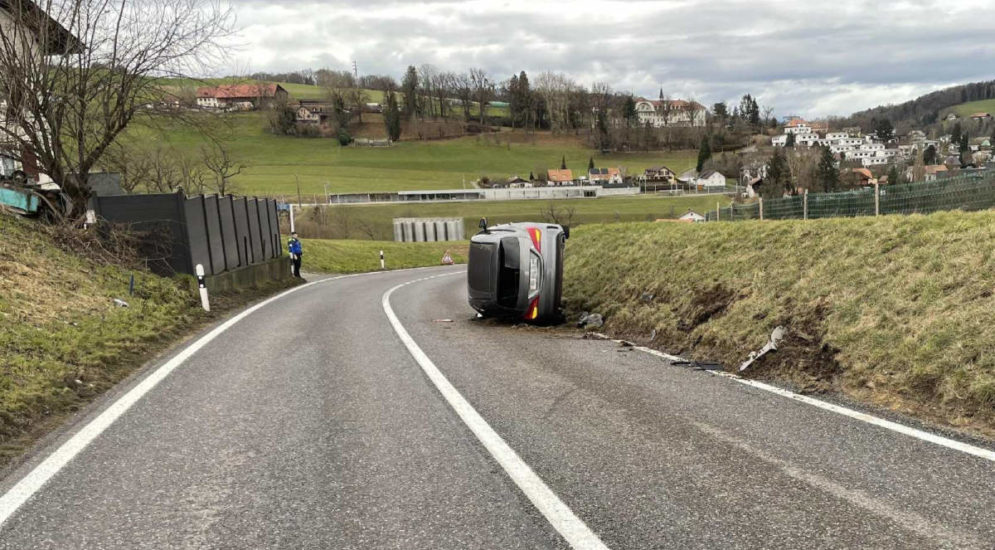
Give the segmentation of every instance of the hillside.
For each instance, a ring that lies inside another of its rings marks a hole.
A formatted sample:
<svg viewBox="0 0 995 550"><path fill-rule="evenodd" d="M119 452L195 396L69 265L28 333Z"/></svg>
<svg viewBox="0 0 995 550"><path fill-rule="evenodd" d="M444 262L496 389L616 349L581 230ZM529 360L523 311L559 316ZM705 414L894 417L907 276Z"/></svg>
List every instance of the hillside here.
<svg viewBox="0 0 995 550"><path fill-rule="evenodd" d="M866 128L871 127L871 120L875 118L887 118L897 127L920 127L937 123L940 119L940 115L952 109L962 116L962 111L970 111L973 107L957 107L971 102L995 99L995 80L955 86L929 93L912 100L895 105L881 106L855 113L843 119L836 121L840 127L856 125Z"/></svg>
<svg viewBox="0 0 995 550"><path fill-rule="evenodd" d="M624 197L610 197L594 199L489 201L412 204L379 204L324 207L319 212L311 208L297 218L297 227L302 236L320 236L339 239L375 239L393 240L393 217L462 217L467 231L471 231L483 216L492 224L530 220L551 220L549 209L553 209L559 222L575 226L583 224L654 220L661 218L677 218L691 210L702 213L713 210L719 202L724 208L731 200L722 195L682 196L677 197L643 195Z"/></svg>
<svg viewBox="0 0 995 550"><path fill-rule="evenodd" d="M975 101L960 104L945 110L940 114L945 114L951 111L959 117L968 117L975 113L986 112L995 115L995 98L991 99Z"/></svg>
<svg viewBox="0 0 995 550"><path fill-rule="evenodd" d="M973 213L951 212L930 215L802 221L683 224L640 224L585 226L576 231L567 245L565 297L571 309L603 312L610 333L701 360L716 360L730 370L766 342L774 327L784 325L790 333L782 348L747 371L748 376L783 381L809 392L840 391L853 398L995 436L995 325L988 321L995 306L995 259L988 250L995 239L995 211Z"/></svg>
<svg viewBox="0 0 995 550"><path fill-rule="evenodd" d="M205 123L214 126L214 131L223 137L233 159L247 168L233 179L240 194L292 197L296 201L298 180L303 194L310 203L323 193L326 183L329 193L372 192L460 188L483 176L498 179L558 167L565 156L568 167L579 173L586 173L589 158L593 157L598 166L626 166L631 174L650 166L664 164L679 172L694 166L696 155L695 151L599 154L593 153L576 138L538 134L534 136L507 133L447 140L400 142L389 148L342 147L333 139L286 137L268 133L266 114L257 112L222 116L202 115ZM206 139L198 130L158 118L154 120L139 119L123 139L131 146L146 151L161 145L172 155L197 156Z"/></svg>

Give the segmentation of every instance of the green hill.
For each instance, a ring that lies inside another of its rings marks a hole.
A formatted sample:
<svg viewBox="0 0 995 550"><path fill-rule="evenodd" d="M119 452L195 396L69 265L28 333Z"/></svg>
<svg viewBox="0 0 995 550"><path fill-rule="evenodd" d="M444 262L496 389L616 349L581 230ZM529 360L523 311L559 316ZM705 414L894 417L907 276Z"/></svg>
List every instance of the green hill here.
<svg viewBox="0 0 995 550"><path fill-rule="evenodd" d="M995 240L995 211L972 213L948 212L922 216L889 216L807 221L779 221L695 224L624 224L580 227L567 243L565 297L571 309L605 313L607 332L696 359L720 361L730 371L766 342L772 330L781 324L789 333L780 349L746 372L751 377L781 380L810 392L841 391L854 398L995 435L995 325L989 321L995 306L995 257L989 252Z"/></svg>
<svg viewBox="0 0 995 550"><path fill-rule="evenodd" d="M632 153L599 155L586 148L575 138L563 138L539 135L534 144L524 134L504 134L433 141L403 141L390 148L341 147L334 139L277 136L268 132L266 113L256 112L225 115L202 115L203 121L213 126L216 133L223 135L234 160L247 166L234 180L238 194L297 197L297 182L310 203L322 195L326 185L329 193L378 192L459 188L483 176L496 180L514 175L526 176L551 168L558 168L564 156L569 167L578 173L586 173L589 157L599 166L625 166L631 174L653 165L664 164L679 172L695 166L695 151ZM196 156L206 140L198 130L159 118L155 120L138 120L125 138L129 144L150 147L162 144L175 154Z"/></svg>

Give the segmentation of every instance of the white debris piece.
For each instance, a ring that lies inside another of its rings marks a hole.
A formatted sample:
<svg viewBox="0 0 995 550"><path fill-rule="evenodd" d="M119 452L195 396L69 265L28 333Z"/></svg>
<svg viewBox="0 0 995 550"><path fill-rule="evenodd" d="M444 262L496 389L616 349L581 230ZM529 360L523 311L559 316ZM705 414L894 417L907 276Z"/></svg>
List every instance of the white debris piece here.
<svg viewBox="0 0 995 550"><path fill-rule="evenodd" d="M129 304L123 300L116 298L112 301L117 307L128 308Z"/></svg>
<svg viewBox="0 0 995 550"><path fill-rule="evenodd" d="M748 358L739 368L739 372L743 371L753 364L757 360L772 351L776 351L778 346L786 334L786 328L779 326L774 329L768 342L765 346L758 351L752 352Z"/></svg>

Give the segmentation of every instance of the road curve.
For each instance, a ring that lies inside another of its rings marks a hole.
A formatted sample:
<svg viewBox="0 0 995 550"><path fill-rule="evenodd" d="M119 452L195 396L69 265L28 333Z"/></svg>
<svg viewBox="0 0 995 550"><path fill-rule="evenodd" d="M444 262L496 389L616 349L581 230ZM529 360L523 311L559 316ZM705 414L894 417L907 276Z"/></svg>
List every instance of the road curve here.
<svg viewBox="0 0 995 550"><path fill-rule="evenodd" d="M137 402L58 472L0 527L0 548L563 548L569 546L453 410L395 334L380 303L385 292L401 283L461 271L461 267L396 272L328 281L295 291L259 309L201 348ZM389 304L408 333L452 385L564 504L610 548L995 548L995 464L725 379L669 365L657 357L562 333L476 322L465 300L465 281L457 274L417 282L395 290ZM96 409L1 484L3 493L98 413Z"/></svg>

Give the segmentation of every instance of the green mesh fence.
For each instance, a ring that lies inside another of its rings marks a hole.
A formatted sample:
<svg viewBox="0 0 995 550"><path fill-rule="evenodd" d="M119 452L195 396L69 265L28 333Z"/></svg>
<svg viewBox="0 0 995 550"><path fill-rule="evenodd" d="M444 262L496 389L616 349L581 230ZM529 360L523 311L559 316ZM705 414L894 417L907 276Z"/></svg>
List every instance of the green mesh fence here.
<svg viewBox="0 0 995 550"><path fill-rule="evenodd" d="M947 210L981 210L995 207L995 171L966 174L935 181L879 186L879 214L903 214L926 213ZM837 217L875 216L875 190L870 188L837 193L809 193L807 198L801 195L763 201L763 219L813 219ZM761 208L759 203L732 205L707 214L708 221L736 221L761 218Z"/></svg>

